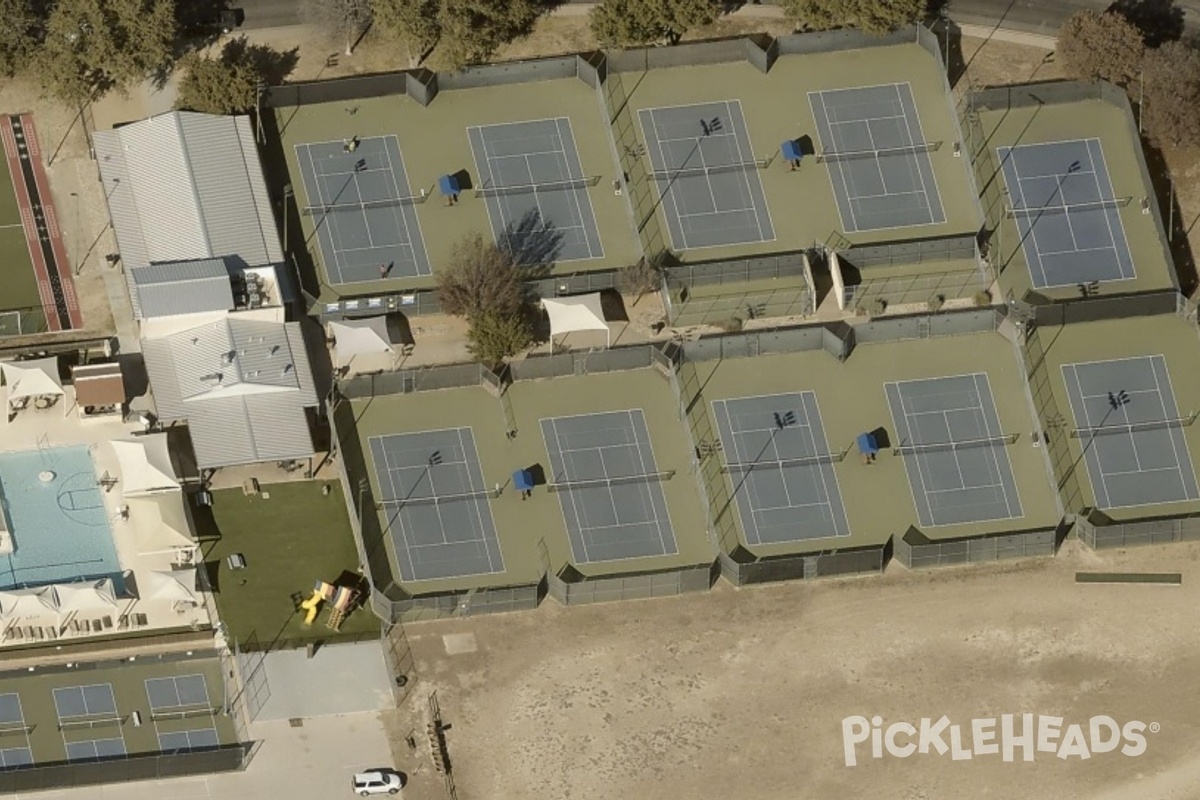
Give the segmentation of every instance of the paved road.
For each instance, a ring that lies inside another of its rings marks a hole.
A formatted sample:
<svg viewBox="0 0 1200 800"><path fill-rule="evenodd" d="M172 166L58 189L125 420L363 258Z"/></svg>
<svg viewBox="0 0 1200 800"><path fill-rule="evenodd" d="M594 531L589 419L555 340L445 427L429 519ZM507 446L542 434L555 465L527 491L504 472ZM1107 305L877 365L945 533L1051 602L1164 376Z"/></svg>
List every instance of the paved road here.
<svg viewBox="0 0 1200 800"><path fill-rule="evenodd" d="M232 5L242 7L245 12L245 19L243 27L249 29L283 27L301 24L299 12L301 0L233 0Z"/></svg>

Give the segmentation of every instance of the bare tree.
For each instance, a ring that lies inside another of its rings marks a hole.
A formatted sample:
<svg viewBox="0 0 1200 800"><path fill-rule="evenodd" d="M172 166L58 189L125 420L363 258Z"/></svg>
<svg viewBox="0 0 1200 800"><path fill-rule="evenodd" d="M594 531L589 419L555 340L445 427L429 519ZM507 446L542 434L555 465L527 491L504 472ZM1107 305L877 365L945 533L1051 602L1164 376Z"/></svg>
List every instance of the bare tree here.
<svg viewBox="0 0 1200 800"><path fill-rule="evenodd" d="M1076 77L1092 80L1104 79L1122 86L1128 86L1140 73L1144 47L1142 34L1122 14L1085 10L1070 16L1059 31L1057 51L1069 73Z"/></svg>
<svg viewBox="0 0 1200 800"><path fill-rule="evenodd" d="M1193 146L1200 143L1200 50L1191 44L1180 41L1172 41L1146 53L1144 72L1144 94L1140 111L1144 129L1161 147Z"/></svg>
<svg viewBox="0 0 1200 800"><path fill-rule="evenodd" d="M428 57L440 38L441 29L438 17L439 0L371 0L371 4L375 30L403 44L408 52L410 67L416 67Z"/></svg>
<svg viewBox="0 0 1200 800"><path fill-rule="evenodd" d="M345 55L352 55L355 42L370 26L372 19L372 8L370 0L302 0L301 11L303 18L311 24L334 35L346 43Z"/></svg>
<svg viewBox="0 0 1200 800"><path fill-rule="evenodd" d="M525 293L520 270L510 255L477 233L467 235L454 244L445 268L436 272L440 306L449 314L473 319L486 313L504 317L516 315L525 304Z"/></svg>
<svg viewBox="0 0 1200 800"><path fill-rule="evenodd" d="M806 29L822 30L848 26L856 27L871 33L884 34L920 20L929 12L929 0L781 0L785 13Z"/></svg>

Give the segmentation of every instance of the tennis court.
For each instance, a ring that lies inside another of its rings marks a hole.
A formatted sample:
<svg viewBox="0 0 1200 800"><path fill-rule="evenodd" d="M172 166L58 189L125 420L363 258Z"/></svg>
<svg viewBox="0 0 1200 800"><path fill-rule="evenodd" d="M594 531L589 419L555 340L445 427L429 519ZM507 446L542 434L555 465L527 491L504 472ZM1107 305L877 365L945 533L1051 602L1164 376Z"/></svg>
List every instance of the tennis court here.
<svg viewBox="0 0 1200 800"><path fill-rule="evenodd" d="M404 581L456 578L504 572L505 567L489 502L496 492L487 489L471 428L466 427L370 437L369 443L380 493L379 497Z"/></svg>
<svg viewBox="0 0 1200 800"><path fill-rule="evenodd" d="M557 491L575 564L585 564L674 554L678 552L661 482L670 479L674 473L658 471L642 409L540 419L540 423L551 467L551 491Z"/></svg>
<svg viewBox="0 0 1200 800"><path fill-rule="evenodd" d="M428 197L426 189L413 191L409 183L396 136L379 136L354 140L299 144L295 148L306 192L307 205L300 207L303 214L312 216L328 281L335 285L394 278L410 278L430 275L432 271L422 238L415 207Z"/></svg>
<svg viewBox="0 0 1200 800"><path fill-rule="evenodd" d="M747 545L756 545L851 535L834 466L846 453L830 450L814 392L806 392L759 396L713 401L713 407L726 464L724 468L734 492Z"/></svg>
<svg viewBox="0 0 1200 800"><path fill-rule="evenodd" d="M32 749L29 739L29 727L25 719L19 695L15 693L0 694L0 769L5 769L33 764Z"/></svg>
<svg viewBox="0 0 1200 800"><path fill-rule="evenodd" d="M209 698L205 676L200 674L145 679L145 689L150 708L150 716L154 723L160 750L164 752L175 752L216 747L221 743L215 726L214 711ZM160 730L160 723L167 726L168 730Z"/></svg>
<svg viewBox="0 0 1200 800"><path fill-rule="evenodd" d="M96 684L54 688L53 695L58 717L58 726L62 735L68 760L92 760L124 756L126 749L121 717L118 711L112 683Z"/></svg>
<svg viewBox="0 0 1200 800"><path fill-rule="evenodd" d="M1183 428L1195 421L1195 414L1180 417L1164 356L1154 355L1122 359L1064 364L1062 368L1076 427L1071 436L1080 442L1098 507L1111 509L1199 499L1200 494Z"/></svg>
<svg viewBox="0 0 1200 800"><path fill-rule="evenodd" d="M560 118L468 127L468 133L479 183L475 194L484 198L496 244L511 253L518 263L531 265L602 258L604 254L588 190L599 182L599 176L585 176L569 118Z"/></svg>
<svg viewBox="0 0 1200 800"><path fill-rule="evenodd" d="M921 526L930 527L1023 517L1023 512L1006 447L1016 441L1016 436L1003 433L986 372L920 380L890 382L884 385L898 441L892 453L902 456Z"/></svg>
<svg viewBox="0 0 1200 800"><path fill-rule="evenodd" d="M775 233L758 170L769 165L771 159L755 159L740 101L732 101L640 109L638 114L648 155L672 242L676 251L745 243L774 241Z"/></svg>
<svg viewBox="0 0 1200 800"><path fill-rule="evenodd" d="M1136 273L1119 210L1132 199L1116 197L1099 138L1063 141L998 148L999 156L1011 206L1008 215L1014 218L1034 288L1050 288L1136 278Z"/></svg>
<svg viewBox="0 0 1200 800"><path fill-rule="evenodd" d="M929 153L940 147L941 141L926 141L916 108L910 83L906 83L812 92L808 95L822 149L816 160L826 163L843 230L847 233L944 223L946 219Z"/></svg>

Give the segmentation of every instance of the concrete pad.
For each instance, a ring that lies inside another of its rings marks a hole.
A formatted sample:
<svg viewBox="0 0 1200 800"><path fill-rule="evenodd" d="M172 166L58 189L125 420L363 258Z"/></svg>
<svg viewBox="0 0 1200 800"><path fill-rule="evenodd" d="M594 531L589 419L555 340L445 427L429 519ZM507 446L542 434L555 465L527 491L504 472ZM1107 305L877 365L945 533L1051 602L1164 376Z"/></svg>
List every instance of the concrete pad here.
<svg viewBox="0 0 1200 800"><path fill-rule="evenodd" d="M393 700L390 688L390 679L380 646L376 641L357 644L327 645L319 648L314 658L308 660L305 649L279 651L268 654L265 661L270 696L258 717L259 722L373 711L391 707Z"/></svg>
<svg viewBox="0 0 1200 800"><path fill-rule="evenodd" d="M478 648L476 638L474 633L462 633L458 634L447 634L442 637L446 652L449 655L472 653L476 652Z"/></svg>

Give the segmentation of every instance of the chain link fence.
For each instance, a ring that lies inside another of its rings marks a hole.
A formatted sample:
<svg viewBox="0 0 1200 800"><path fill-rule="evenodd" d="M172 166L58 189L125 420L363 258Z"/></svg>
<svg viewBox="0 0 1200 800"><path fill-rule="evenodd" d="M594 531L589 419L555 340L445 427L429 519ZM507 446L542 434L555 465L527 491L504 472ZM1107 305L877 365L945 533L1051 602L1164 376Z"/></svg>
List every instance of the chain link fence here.
<svg viewBox="0 0 1200 800"><path fill-rule="evenodd" d="M1200 541L1200 514L1191 514L1155 519L1121 522L1112 520L1101 512L1093 510L1076 518L1077 535L1089 547L1096 550L1191 541Z"/></svg>
<svg viewBox="0 0 1200 800"><path fill-rule="evenodd" d="M1068 532L1070 526L1060 525L1059 527L1013 533L1006 533L938 540L931 540L918 530L910 527L904 535L895 540L894 557L907 568L914 569L974 563L983 563L1014 558L1053 556Z"/></svg>

